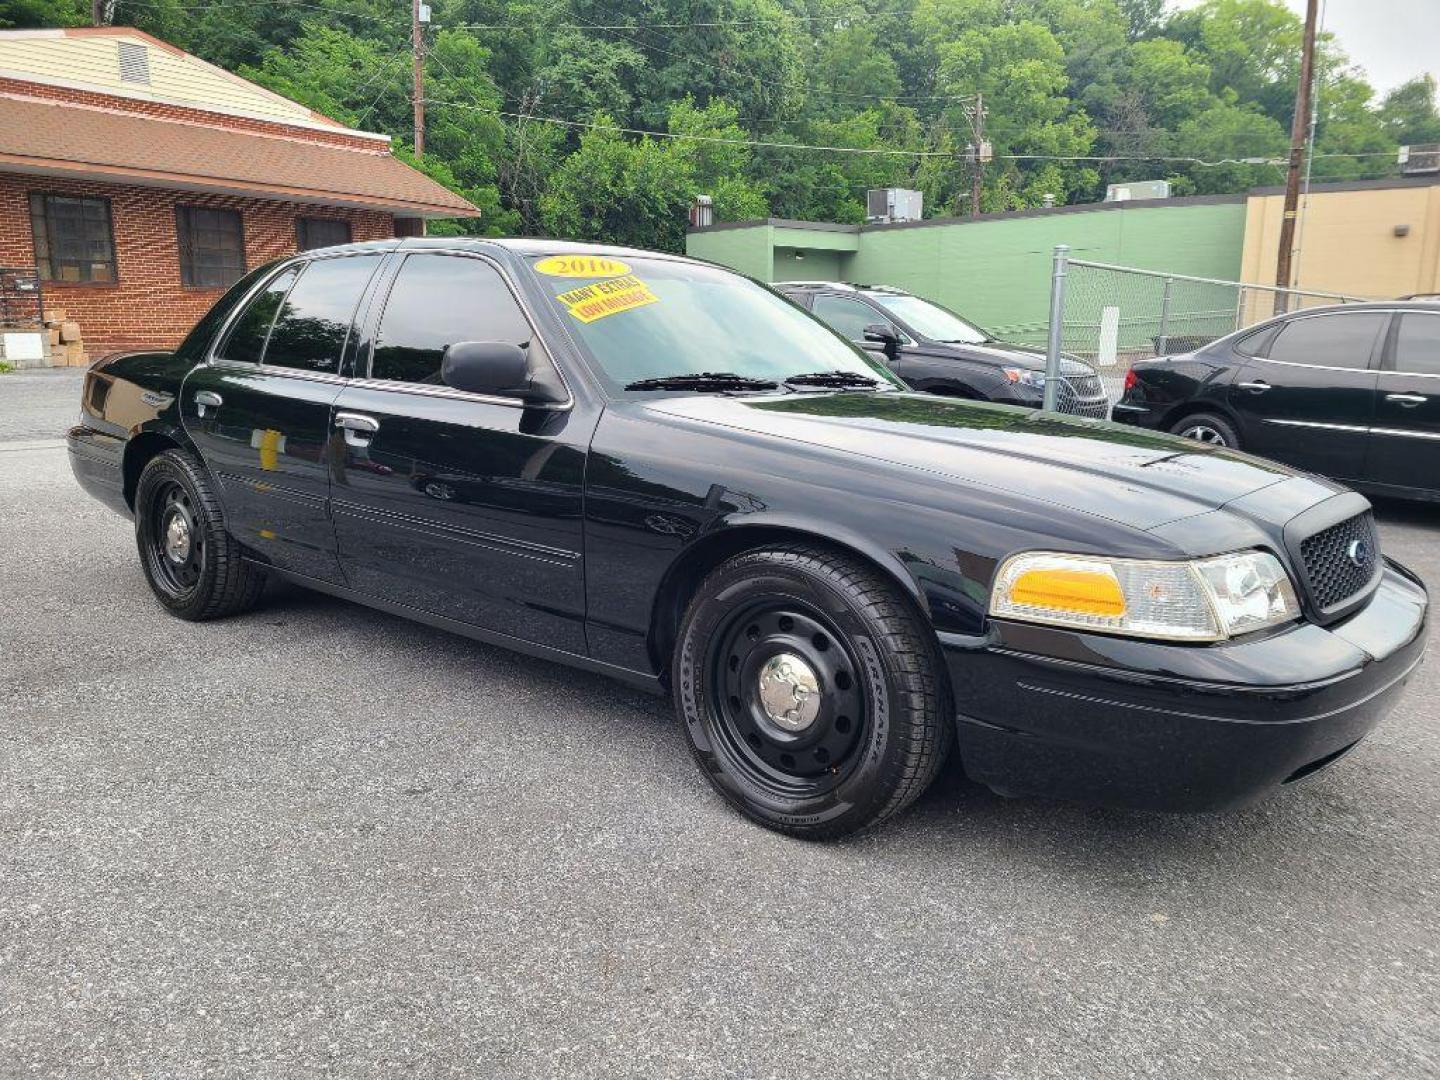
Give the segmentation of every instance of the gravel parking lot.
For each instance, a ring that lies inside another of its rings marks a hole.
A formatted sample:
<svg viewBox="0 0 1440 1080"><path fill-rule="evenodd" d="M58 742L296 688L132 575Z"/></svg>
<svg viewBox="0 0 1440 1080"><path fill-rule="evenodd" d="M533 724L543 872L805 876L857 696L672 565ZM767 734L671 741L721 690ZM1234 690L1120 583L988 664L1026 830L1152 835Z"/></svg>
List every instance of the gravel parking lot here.
<svg viewBox="0 0 1440 1080"><path fill-rule="evenodd" d="M611 683L297 590L276 591L258 614L199 627L168 618L149 595L126 523L81 494L57 436L76 411L75 372L0 375L0 1076L393 1075L503 1077L1415 1077L1440 1075L1440 635L1398 712L1345 762L1245 813L1172 818L994 797L950 771L910 814L881 830L837 845L809 845L763 831L724 808L695 770L665 704ZM1440 507L1381 506L1386 551L1440 583Z"/></svg>

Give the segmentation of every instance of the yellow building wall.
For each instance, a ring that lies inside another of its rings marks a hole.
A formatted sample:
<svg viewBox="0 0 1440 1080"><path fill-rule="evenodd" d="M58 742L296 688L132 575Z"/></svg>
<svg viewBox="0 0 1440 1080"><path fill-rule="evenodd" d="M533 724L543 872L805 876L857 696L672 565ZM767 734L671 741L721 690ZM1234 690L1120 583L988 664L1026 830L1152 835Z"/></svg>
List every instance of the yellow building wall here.
<svg viewBox="0 0 1440 1080"><path fill-rule="evenodd" d="M113 33L78 36L64 35L60 30L0 34L0 75L58 82L137 98L223 110L266 119L311 121L313 115L307 108L224 72L192 56L175 54L142 37ZM124 40L147 47L150 84L123 81L120 76L118 42Z"/></svg>
<svg viewBox="0 0 1440 1080"><path fill-rule="evenodd" d="M1312 192L1306 207L1295 283L1297 287L1385 300L1409 294L1440 291L1440 183L1423 186ZM1242 263L1242 280L1264 284L1274 282L1283 209L1282 194L1252 194L1248 199ZM1396 236L1397 227L1408 226L1407 235Z"/></svg>

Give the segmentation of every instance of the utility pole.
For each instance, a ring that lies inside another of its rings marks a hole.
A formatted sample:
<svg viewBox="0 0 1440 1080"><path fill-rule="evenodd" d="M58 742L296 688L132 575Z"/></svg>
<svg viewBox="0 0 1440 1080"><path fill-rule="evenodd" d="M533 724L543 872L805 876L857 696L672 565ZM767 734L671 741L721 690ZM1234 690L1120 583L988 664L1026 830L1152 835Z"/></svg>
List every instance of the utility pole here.
<svg viewBox="0 0 1440 1080"><path fill-rule="evenodd" d="M981 211L981 203L984 162L988 156L985 152L984 133L984 115L983 94L977 92L971 118L973 155L971 161L972 186L970 208L970 217L977 218Z"/></svg>
<svg viewBox="0 0 1440 1080"><path fill-rule="evenodd" d="M417 158L423 158L425 125L424 90L424 61L425 51L424 24L429 22L430 6L418 0L412 0L412 34L413 76L412 95L413 105L413 137L414 151Z"/></svg>
<svg viewBox="0 0 1440 1080"><path fill-rule="evenodd" d="M1279 289L1289 289L1292 284L1292 260L1301 180L1306 154L1308 127L1311 114L1311 100L1318 15L1318 0L1307 0L1306 18L1301 63L1292 125L1286 189L1277 260L1276 283ZM1283 314L1288 308L1288 293L1276 292L1274 314Z"/></svg>

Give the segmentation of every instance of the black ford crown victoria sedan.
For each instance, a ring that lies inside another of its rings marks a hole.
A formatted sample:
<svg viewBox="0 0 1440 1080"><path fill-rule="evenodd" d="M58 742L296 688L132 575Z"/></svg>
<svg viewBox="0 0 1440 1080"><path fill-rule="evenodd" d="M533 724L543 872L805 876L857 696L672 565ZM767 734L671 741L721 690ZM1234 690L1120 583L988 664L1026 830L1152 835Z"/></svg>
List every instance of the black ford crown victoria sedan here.
<svg viewBox="0 0 1440 1080"><path fill-rule="evenodd" d="M472 636L673 693L681 729L705 775L732 804L765 825L805 837L835 837L897 813L923 791L953 749L970 775L995 789L1175 810L1233 807L1329 764L1362 740L1393 702L1422 653L1428 598L1419 580L1383 556L1363 497L1245 455L1101 422L909 392L887 369L766 288L725 270L677 257L540 242L404 240L314 252L254 271L227 294L174 353L127 354L96 363L84 384L82 421L68 434L74 472L85 489L134 520L140 560L160 603L182 619L203 620L249 609L270 575Z"/></svg>

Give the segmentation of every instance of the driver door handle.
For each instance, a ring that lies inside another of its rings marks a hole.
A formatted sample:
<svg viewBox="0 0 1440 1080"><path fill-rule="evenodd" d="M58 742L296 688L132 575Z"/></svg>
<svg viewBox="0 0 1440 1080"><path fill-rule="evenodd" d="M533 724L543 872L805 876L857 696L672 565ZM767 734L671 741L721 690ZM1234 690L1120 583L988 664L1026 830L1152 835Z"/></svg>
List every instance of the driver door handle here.
<svg viewBox="0 0 1440 1080"><path fill-rule="evenodd" d="M1238 384L1238 388L1254 393L1262 393L1271 389L1271 385L1262 379L1253 381L1242 382Z"/></svg>
<svg viewBox="0 0 1440 1080"><path fill-rule="evenodd" d="M196 391L193 396L193 400L196 407L197 416L203 419L206 415L208 407L218 409L223 403L223 398L217 393L206 390Z"/></svg>
<svg viewBox="0 0 1440 1080"><path fill-rule="evenodd" d="M1391 393L1386 395L1386 400L1390 402L1395 402L1406 408L1413 408L1428 401L1428 396L1410 393Z"/></svg>
<svg viewBox="0 0 1440 1080"><path fill-rule="evenodd" d="M380 428L379 421L370 416L356 413L338 412L334 418L334 426L343 430L345 443L349 446L357 448L367 448L373 436Z"/></svg>

